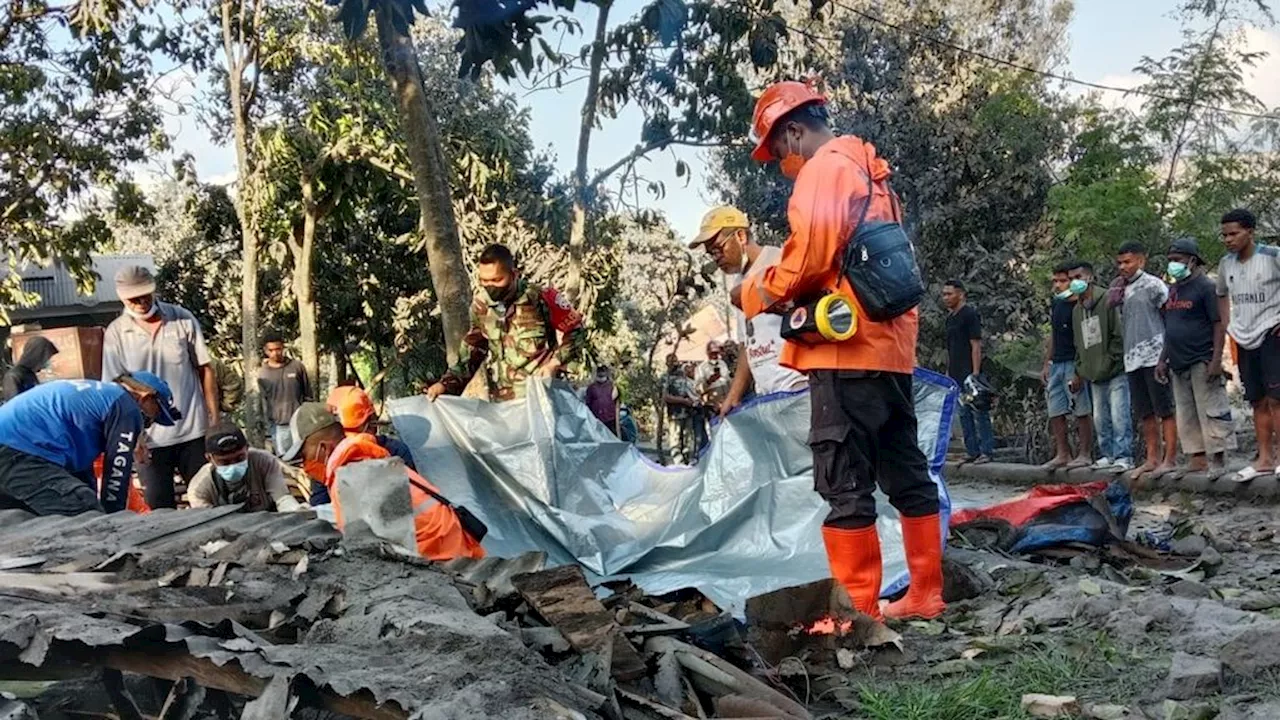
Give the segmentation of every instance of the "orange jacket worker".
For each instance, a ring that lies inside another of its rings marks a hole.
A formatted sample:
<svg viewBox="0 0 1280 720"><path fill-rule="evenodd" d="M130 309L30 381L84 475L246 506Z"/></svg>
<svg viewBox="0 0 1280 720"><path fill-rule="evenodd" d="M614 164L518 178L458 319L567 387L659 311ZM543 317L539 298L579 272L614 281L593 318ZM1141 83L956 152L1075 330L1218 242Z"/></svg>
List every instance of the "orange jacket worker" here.
<svg viewBox="0 0 1280 720"><path fill-rule="evenodd" d="M788 206L789 233L779 264L746 280L733 294L747 317L808 303L835 289L854 297L858 319L857 332L848 340L807 345L789 341L782 352L782 364L808 373L811 392L811 429L809 441L814 457L815 488L832 507L822 529L832 575L846 587L857 609L878 619L882 572L874 490L878 483L900 514L911 583L907 596L882 608L885 616L932 618L942 614L941 531L937 488L928 476L927 460L918 446L912 387L919 314L914 308L885 322L871 322L841 270L843 252L868 202L866 220L901 221L900 204L887 183L891 169L870 144L854 136L836 137L828 126L825 97L801 82L780 82L766 89L754 108L752 135L757 144L751 157L759 162L777 161L781 172L796 182Z"/></svg>
<svg viewBox="0 0 1280 720"><path fill-rule="evenodd" d="M370 433L361 433L348 437L337 417L322 403L305 402L294 414L290 422L292 445L282 458L288 463L301 458L304 470L316 486L326 487L340 529L343 525L341 502L335 481L337 468L365 460L385 458L391 456ZM459 557L482 558L485 554L481 545L465 532L455 510L443 504L422 489L419 484L439 492L417 473L406 468L414 516L416 545L420 555L431 560L447 560Z"/></svg>

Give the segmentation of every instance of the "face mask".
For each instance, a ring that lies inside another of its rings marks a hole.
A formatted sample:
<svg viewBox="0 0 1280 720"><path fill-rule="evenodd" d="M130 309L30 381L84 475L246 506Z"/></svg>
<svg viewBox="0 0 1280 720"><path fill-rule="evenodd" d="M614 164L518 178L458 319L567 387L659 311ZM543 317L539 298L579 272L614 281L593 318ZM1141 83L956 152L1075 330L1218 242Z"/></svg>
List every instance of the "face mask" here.
<svg viewBox="0 0 1280 720"><path fill-rule="evenodd" d="M1168 274L1176 280L1180 280L1186 277L1190 274L1190 268L1184 263L1172 261L1168 263L1167 270Z"/></svg>
<svg viewBox="0 0 1280 720"><path fill-rule="evenodd" d="M487 295L492 303L499 304L507 302L515 287L514 282L512 284L504 287L488 286L484 286Z"/></svg>
<svg viewBox="0 0 1280 720"><path fill-rule="evenodd" d="M215 470L220 478L229 485L237 485L241 483L247 472L248 466L248 458L230 465L216 465Z"/></svg>
<svg viewBox="0 0 1280 720"><path fill-rule="evenodd" d="M1054 295L1055 299L1064 300L1068 299L1072 296L1072 292L1070 288L1069 288Z"/></svg>
<svg viewBox="0 0 1280 720"><path fill-rule="evenodd" d="M604 374L596 374L596 383L604 383L608 381L608 376Z"/></svg>
<svg viewBox="0 0 1280 720"><path fill-rule="evenodd" d="M158 305L153 301L149 310L144 313L139 313L126 308L125 312L132 317L139 320L151 319L158 312Z"/></svg>
<svg viewBox="0 0 1280 720"><path fill-rule="evenodd" d="M318 482L324 482L327 469L327 459L331 451L324 446L320 446L319 451L320 459L304 459L303 466L303 470L309 477Z"/></svg>
<svg viewBox="0 0 1280 720"><path fill-rule="evenodd" d="M780 159L779 164L780 171L784 177L793 180L797 178L799 173L806 162L806 158L799 154L791 150L791 139L788 135L788 151L786 155Z"/></svg>
<svg viewBox="0 0 1280 720"><path fill-rule="evenodd" d="M1069 294L1078 296L1083 294L1088 288L1088 283L1081 279L1073 279L1070 284L1068 290Z"/></svg>

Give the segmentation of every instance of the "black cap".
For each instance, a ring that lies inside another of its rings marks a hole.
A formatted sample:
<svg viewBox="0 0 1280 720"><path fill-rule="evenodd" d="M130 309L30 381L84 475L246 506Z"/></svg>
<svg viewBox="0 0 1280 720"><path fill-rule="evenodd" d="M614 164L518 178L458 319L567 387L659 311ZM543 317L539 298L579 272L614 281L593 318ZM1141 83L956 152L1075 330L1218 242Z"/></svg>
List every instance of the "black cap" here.
<svg viewBox="0 0 1280 720"><path fill-rule="evenodd" d="M221 423L207 430L205 437L205 450L207 454L224 454L237 451L248 446L247 438L239 427L229 423Z"/></svg>
<svg viewBox="0 0 1280 720"><path fill-rule="evenodd" d="M1193 238L1189 237L1181 237L1174 240L1170 245L1168 250L1168 254L1176 253L1192 256L1203 262L1198 246L1198 242Z"/></svg>

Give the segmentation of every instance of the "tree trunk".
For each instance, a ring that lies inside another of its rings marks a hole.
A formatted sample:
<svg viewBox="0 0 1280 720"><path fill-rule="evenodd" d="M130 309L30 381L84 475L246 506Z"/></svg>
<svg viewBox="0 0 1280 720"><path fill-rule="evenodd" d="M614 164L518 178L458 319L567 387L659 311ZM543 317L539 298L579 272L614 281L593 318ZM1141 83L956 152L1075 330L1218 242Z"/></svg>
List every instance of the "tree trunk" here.
<svg viewBox="0 0 1280 720"><path fill-rule="evenodd" d="M593 189L588 187L589 156L591 139L597 115L600 79L607 49L605 44L611 1L599 2L597 20L590 59L587 91L581 111L574 180L574 188L570 242L570 258L569 287L564 289L575 303L580 303L585 286L583 267L586 248L587 216L589 195ZM585 312L591 310L579 304L579 310Z"/></svg>
<svg viewBox="0 0 1280 720"><path fill-rule="evenodd" d="M317 341L317 312L313 289L313 271L316 235L319 210L314 198L314 189L312 179L304 177L301 182L303 217L300 241L297 245L294 261L293 285L298 304L299 320L299 339L301 359L308 376L315 383L319 383L319 353ZM324 395L317 384L316 391L317 397Z"/></svg>
<svg viewBox="0 0 1280 720"><path fill-rule="evenodd" d="M227 81L234 135L238 179L235 206L242 234L242 363L244 378L243 402L246 432L252 444L261 445L264 439L258 388L258 375L260 351L258 329L258 265L259 229L254 205L255 171L250 158L250 112L253 98L246 88L246 71L256 56L256 36L247 32L243 6L228 0L222 0L220 7L224 49L227 65Z"/></svg>
<svg viewBox="0 0 1280 720"><path fill-rule="evenodd" d="M425 244L430 274L440 308L448 364L456 363L462 338L468 329L471 294L452 206L448 167L441 144L440 133L431 104L425 93L415 49L410 37L396 31L389 3L380 3L376 15L378 36L386 71L396 98L406 143L406 151L414 176L420 211L420 229Z"/></svg>

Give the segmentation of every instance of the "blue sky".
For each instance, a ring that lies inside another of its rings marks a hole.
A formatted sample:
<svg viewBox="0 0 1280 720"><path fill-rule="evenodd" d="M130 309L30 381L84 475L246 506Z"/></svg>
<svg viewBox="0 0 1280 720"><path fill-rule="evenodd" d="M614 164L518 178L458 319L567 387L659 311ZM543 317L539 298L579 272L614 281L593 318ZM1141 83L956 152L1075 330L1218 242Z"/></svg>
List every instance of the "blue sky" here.
<svg viewBox="0 0 1280 720"><path fill-rule="evenodd" d="M1161 56L1180 42L1180 26L1170 14L1174 0L1076 0L1074 15L1069 27L1069 50L1066 65L1058 70L1083 80L1128 87L1137 83L1131 71L1144 55ZM702 213L715 201L704 187L702 151L684 148L654 155L641 168L641 175L666 183L666 196L650 203L665 213L678 234L694 233ZM513 84L509 88L531 112L531 132L537 146L553 153L561 170L568 173L575 157L579 111L586 84L578 83L565 88L528 94L524 88ZM234 177L234 154L229 146L218 146L208 139L208 132L188 116L171 119L170 130L178 135L175 145L178 151L190 151L196 158L201 178L226 181ZM609 165L636 145L641 119L638 112L625 112L616 120L608 121L594 134L590 157L593 168ZM1249 48L1269 51L1272 55L1249 79L1250 88L1272 107L1280 105L1280 32L1246 29ZM619 0L613 16L628 18L647 0ZM695 171L688 180L675 177L675 158L686 160ZM582 4L581 20L586 29L595 23L594 8ZM1103 99L1118 104L1137 102L1114 92Z"/></svg>

